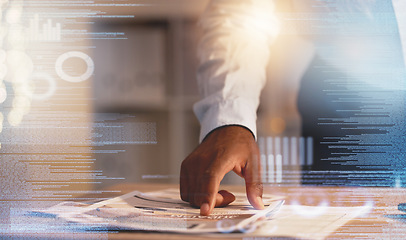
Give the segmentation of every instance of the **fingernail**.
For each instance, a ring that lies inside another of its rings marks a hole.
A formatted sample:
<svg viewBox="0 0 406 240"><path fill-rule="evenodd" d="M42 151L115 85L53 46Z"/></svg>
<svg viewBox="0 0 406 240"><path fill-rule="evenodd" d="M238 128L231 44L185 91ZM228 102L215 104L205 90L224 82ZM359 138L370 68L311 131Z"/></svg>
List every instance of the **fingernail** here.
<svg viewBox="0 0 406 240"><path fill-rule="evenodd" d="M256 198L258 203L260 204L259 209L264 209L264 205L262 199L263 198L258 196L257 198Z"/></svg>
<svg viewBox="0 0 406 240"><path fill-rule="evenodd" d="M210 208L208 203L203 203L200 208L200 214L203 215L208 215L209 213Z"/></svg>

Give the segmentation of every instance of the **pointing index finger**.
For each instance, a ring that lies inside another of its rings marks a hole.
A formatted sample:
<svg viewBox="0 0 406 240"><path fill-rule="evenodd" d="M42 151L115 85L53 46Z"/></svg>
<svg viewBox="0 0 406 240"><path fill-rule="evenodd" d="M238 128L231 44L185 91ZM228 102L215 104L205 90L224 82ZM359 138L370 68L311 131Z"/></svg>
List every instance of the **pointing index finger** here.
<svg viewBox="0 0 406 240"><path fill-rule="evenodd" d="M246 187L246 191L247 197L250 203L254 208L259 209L264 209L264 205L262 199L263 189L263 185L261 179L261 168L259 163L259 159L255 156L254 155L252 161L248 161L244 170L244 175Z"/></svg>

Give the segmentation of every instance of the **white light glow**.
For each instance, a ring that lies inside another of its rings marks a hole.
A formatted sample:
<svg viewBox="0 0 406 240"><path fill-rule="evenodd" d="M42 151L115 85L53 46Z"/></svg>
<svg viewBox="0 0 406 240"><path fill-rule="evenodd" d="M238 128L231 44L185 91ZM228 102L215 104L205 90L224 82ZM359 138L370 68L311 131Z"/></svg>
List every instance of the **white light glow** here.
<svg viewBox="0 0 406 240"><path fill-rule="evenodd" d="M0 64L0 81L6 77L7 73L7 66L4 64Z"/></svg>
<svg viewBox="0 0 406 240"><path fill-rule="evenodd" d="M31 75L33 71L33 63L31 59L25 52L17 50L11 50L7 52L7 61L9 69L9 71L13 72L13 77L7 80L10 80L14 82L26 82L29 78Z"/></svg>
<svg viewBox="0 0 406 240"><path fill-rule="evenodd" d="M20 111L24 114L28 113L29 109L30 109L31 103L30 99L28 97L21 95L23 96L17 96L13 99L13 103L12 104L15 109Z"/></svg>
<svg viewBox="0 0 406 240"><path fill-rule="evenodd" d="M321 215L325 213L326 212L329 205L327 201L322 201L317 205L317 209L315 209L309 210L304 207L303 206L303 205L296 201L292 201L291 205L299 215L309 218L313 218Z"/></svg>
<svg viewBox="0 0 406 240"><path fill-rule="evenodd" d="M0 63L1 63L5 62L7 54L3 49L0 49Z"/></svg>
<svg viewBox="0 0 406 240"><path fill-rule="evenodd" d="M21 6L16 6L9 9L6 15L6 19L7 23L11 24L15 24L19 22L21 18L22 13Z"/></svg>
<svg viewBox="0 0 406 240"><path fill-rule="evenodd" d="M6 100L7 96L7 92L5 88L0 88L0 103L2 103Z"/></svg>
<svg viewBox="0 0 406 240"><path fill-rule="evenodd" d="M258 1L253 8L247 9L247 14L244 14L246 18L242 21L246 29L252 32L258 32L265 33L269 36L275 36L278 34L280 26L279 22L276 17L274 13L272 4L268 1Z"/></svg>
<svg viewBox="0 0 406 240"><path fill-rule="evenodd" d="M3 128L4 117L2 113L0 111L0 134L2 132Z"/></svg>
<svg viewBox="0 0 406 240"><path fill-rule="evenodd" d="M7 37L8 44L13 48L16 49L22 49L24 48L25 34L23 30L23 26L21 25L17 25L17 24L12 27L9 27L9 33Z"/></svg>
<svg viewBox="0 0 406 240"><path fill-rule="evenodd" d="M34 73L31 77L31 81L29 82L33 85L31 86L33 87L29 88L29 85L25 85L27 89L23 89L27 92L25 93L33 98L31 99L40 100L44 100L49 98L55 93L56 89L56 82L54 78L52 77L47 73L43 72L38 72L40 73ZM47 90L43 93L34 93L34 89L38 86L35 83L35 81L42 80L47 82Z"/></svg>
<svg viewBox="0 0 406 240"><path fill-rule="evenodd" d="M17 126L22 122L23 116L23 112L21 110L15 109L13 109L9 112L8 117L8 121L11 126Z"/></svg>

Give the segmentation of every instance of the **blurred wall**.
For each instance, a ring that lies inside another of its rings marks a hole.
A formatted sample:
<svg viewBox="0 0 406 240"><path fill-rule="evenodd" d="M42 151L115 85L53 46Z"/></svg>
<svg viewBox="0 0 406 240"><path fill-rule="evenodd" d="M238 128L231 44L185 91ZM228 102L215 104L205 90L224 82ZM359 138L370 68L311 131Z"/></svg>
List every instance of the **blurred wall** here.
<svg viewBox="0 0 406 240"><path fill-rule="evenodd" d="M179 5L165 1L156 1L158 7L150 8L144 7L120 9L116 8L108 10L118 14L136 14L134 20L106 19L99 20L92 28L97 32L114 32L122 35L123 40L99 39L92 41L95 46L93 53L96 67L93 88L95 102L94 111L100 113L113 113L133 115L135 122L145 122L156 123L156 144L133 144L109 146L103 148L120 150L114 153L95 153L96 165L108 176L123 178L111 182L170 182L177 183L181 161L198 145L199 125L192 111L192 106L199 98L196 82L197 56L197 46L201 33L196 24L208 1L179 1ZM293 63L285 64L304 43L281 37L274 44L268 71L269 80L263 91L258 116L258 135L262 137L273 136L300 136L300 118L297 111L296 100L301 71L307 66L298 66ZM223 182L230 183L242 183L238 176L230 173ZM289 44L298 48L290 47L291 52L282 52L283 44ZM301 56L307 55L300 52Z"/></svg>
<svg viewBox="0 0 406 240"><path fill-rule="evenodd" d="M133 20L124 20L116 19L100 20L92 27L95 32L114 32L122 35L122 39L97 39L93 40L94 47L93 56L96 66L93 84L93 94L95 99L94 112L99 113L106 113L133 116L132 122L143 123L153 123L156 127L156 143L138 143L98 146L99 150L115 150L111 152L101 151L95 153L96 163L96 168L101 169L106 176L121 178L105 183L98 187L121 182L170 182L177 183L181 161L198 145L199 124L192 111L193 103L199 99L195 78L197 66L196 48L200 33L196 25L197 19L205 7L204 0L196 4L180 4L180 10L175 12L174 5L159 4L161 8L151 8L144 11L134 8L134 12L124 9L116 14L136 14Z"/></svg>

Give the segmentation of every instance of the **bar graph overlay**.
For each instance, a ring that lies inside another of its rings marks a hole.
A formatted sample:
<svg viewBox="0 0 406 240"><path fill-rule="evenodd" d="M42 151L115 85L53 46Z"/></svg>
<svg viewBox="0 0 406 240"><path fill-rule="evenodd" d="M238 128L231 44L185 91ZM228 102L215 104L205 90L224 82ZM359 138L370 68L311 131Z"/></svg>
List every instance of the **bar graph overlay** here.
<svg viewBox="0 0 406 240"><path fill-rule="evenodd" d="M302 167L310 167L313 163L313 137L295 137L297 136L289 137L285 136L283 137L273 136L271 137L259 137L258 142L261 154L262 183L284 183L291 184L298 183L300 180Z"/></svg>
<svg viewBox="0 0 406 240"><path fill-rule="evenodd" d="M38 14L34 14L33 18L29 20L28 34L27 34L29 41L50 42L57 42L61 41L61 23L57 22L55 22L51 19L49 18L45 19L41 19L40 15Z"/></svg>

